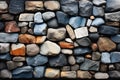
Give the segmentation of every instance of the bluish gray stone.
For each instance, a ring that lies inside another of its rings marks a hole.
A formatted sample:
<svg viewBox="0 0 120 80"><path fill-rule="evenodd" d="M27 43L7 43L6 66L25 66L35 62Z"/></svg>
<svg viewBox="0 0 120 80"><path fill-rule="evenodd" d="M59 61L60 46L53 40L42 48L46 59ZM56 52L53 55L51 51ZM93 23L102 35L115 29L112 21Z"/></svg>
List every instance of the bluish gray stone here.
<svg viewBox="0 0 120 80"><path fill-rule="evenodd" d="M105 23L104 19L100 18L95 18L92 23L91 25L94 26L99 26Z"/></svg>
<svg viewBox="0 0 120 80"><path fill-rule="evenodd" d="M0 22L0 29L1 31L4 27L4 23L2 22Z"/></svg>
<svg viewBox="0 0 120 80"><path fill-rule="evenodd" d="M45 56L39 55L37 55L33 57L27 57L26 59L27 65L37 66L42 65L48 62L48 58Z"/></svg>
<svg viewBox="0 0 120 80"><path fill-rule="evenodd" d="M78 17L79 16L75 17L71 17L69 21L69 23L73 28L84 27L86 22L86 18Z"/></svg>
<svg viewBox="0 0 120 80"><path fill-rule="evenodd" d="M47 24L43 23L44 24L35 24L34 27L34 34L37 35L45 35L46 34Z"/></svg>
<svg viewBox="0 0 120 80"><path fill-rule="evenodd" d="M0 33L0 42L17 42L18 38L18 34L16 33L8 34L10 33Z"/></svg>
<svg viewBox="0 0 120 80"><path fill-rule="evenodd" d="M11 60L11 57L9 53L4 54L0 55L0 60Z"/></svg>
<svg viewBox="0 0 120 80"><path fill-rule="evenodd" d="M89 37L91 40L91 41L96 42L99 38L100 35L97 33L91 33L90 32Z"/></svg>
<svg viewBox="0 0 120 80"><path fill-rule="evenodd" d="M93 15L96 16L104 16L104 11L103 7L98 7L94 6L93 9Z"/></svg>
<svg viewBox="0 0 120 80"><path fill-rule="evenodd" d="M42 15L44 20L46 21L51 19L54 18L55 18L55 13L53 12L47 11L49 12L44 12Z"/></svg>
<svg viewBox="0 0 120 80"><path fill-rule="evenodd" d="M120 34L118 34L116 35L111 37L111 40L117 43L120 43Z"/></svg>
<svg viewBox="0 0 120 80"><path fill-rule="evenodd" d="M106 0L93 0L93 4L97 5L98 6L99 6L106 3Z"/></svg>
<svg viewBox="0 0 120 80"><path fill-rule="evenodd" d="M44 76L45 68L44 66L38 66L34 68L34 72L33 73L35 78L42 78Z"/></svg>
<svg viewBox="0 0 120 80"><path fill-rule="evenodd" d="M106 52L103 52L101 56L101 62L106 63L111 63L110 57L110 53Z"/></svg>
<svg viewBox="0 0 120 80"><path fill-rule="evenodd" d="M57 19L59 24L65 25L68 24L69 20L69 16L65 13L61 11L57 11L56 13Z"/></svg>
<svg viewBox="0 0 120 80"><path fill-rule="evenodd" d="M111 62L113 63L120 62L120 52L111 52L110 56L111 58Z"/></svg>
<svg viewBox="0 0 120 80"><path fill-rule="evenodd" d="M43 21L41 12L38 12L34 14L34 22L37 23L42 23Z"/></svg>
<svg viewBox="0 0 120 80"><path fill-rule="evenodd" d="M84 57L78 57L77 55L76 60L76 62L78 63L82 63L86 60L85 59Z"/></svg>
<svg viewBox="0 0 120 80"><path fill-rule="evenodd" d="M4 61L0 61L0 70L7 68L6 63Z"/></svg>
<svg viewBox="0 0 120 80"><path fill-rule="evenodd" d="M53 18L55 19L51 19L51 20L47 22L48 27L54 28L58 28L58 24L57 19Z"/></svg>
<svg viewBox="0 0 120 80"><path fill-rule="evenodd" d="M108 73L110 77L110 78L114 78L115 80L115 78L119 79L120 77L120 71L114 70L113 71L109 71Z"/></svg>

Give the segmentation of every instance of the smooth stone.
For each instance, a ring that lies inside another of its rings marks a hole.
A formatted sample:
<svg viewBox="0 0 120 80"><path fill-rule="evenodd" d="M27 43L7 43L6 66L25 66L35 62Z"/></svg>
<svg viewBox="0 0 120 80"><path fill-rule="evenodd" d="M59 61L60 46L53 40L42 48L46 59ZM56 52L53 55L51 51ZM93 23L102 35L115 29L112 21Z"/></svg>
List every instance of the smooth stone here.
<svg viewBox="0 0 120 80"><path fill-rule="evenodd" d="M109 77L108 73L104 73L98 72L97 73L96 72L94 76L95 78L96 79L108 79Z"/></svg>
<svg viewBox="0 0 120 80"><path fill-rule="evenodd" d="M19 20L20 21L33 21L34 19L34 14L32 13L22 13L21 15L20 13Z"/></svg>
<svg viewBox="0 0 120 80"><path fill-rule="evenodd" d="M71 71L75 71L79 70L79 66L80 65L76 64L72 66L71 67Z"/></svg>
<svg viewBox="0 0 120 80"><path fill-rule="evenodd" d="M98 7L94 6L93 9L93 15L96 16L104 16L104 11L103 7Z"/></svg>
<svg viewBox="0 0 120 80"><path fill-rule="evenodd" d="M42 13L42 16L45 21L47 21L53 18L55 18L55 13L50 11Z"/></svg>
<svg viewBox="0 0 120 80"><path fill-rule="evenodd" d="M74 56L69 56L68 58L68 62L70 65L74 65L76 62L76 61Z"/></svg>
<svg viewBox="0 0 120 80"><path fill-rule="evenodd" d="M74 44L69 42L61 41L60 40L59 45L60 47L64 49L64 48L67 49L73 49L74 48Z"/></svg>
<svg viewBox="0 0 120 80"><path fill-rule="evenodd" d="M83 63L85 59L86 58L82 57L77 56L76 59L76 63Z"/></svg>
<svg viewBox="0 0 120 80"><path fill-rule="evenodd" d="M58 23L56 18L55 18L51 19L51 20L47 22L48 27L54 28L58 28Z"/></svg>
<svg viewBox="0 0 120 80"><path fill-rule="evenodd" d="M28 33L32 35L34 34L33 30L32 29L28 29Z"/></svg>
<svg viewBox="0 0 120 80"><path fill-rule="evenodd" d="M70 66L63 66L61 70L64 71L70 71Z"/></svg>
<svg viewBox="0 0 120 80"><path fill-rule="evenodd" d="M12 78L12 74L9 70L5 69L4 69L0 71L0 78L10 78L8 79Z"/></svg>
<svg viewBox="0 0 120 80"><path fill-rule="evenodd" d="M99 70L99 66L100 62L96 61L93 61L89 59L85 59L85 60L80 66L80 70L89 70L98 71Z"/></svg>
<svg viewBox="0 0 120 80"><path fill-rule="evenodd" d="M93 3L91 1L87 0L83 0L79 1L79 15L86 17L88 17L92 15L92 13Z"/></svg>
<svg viewBox="0 0 120 80"><path fill-rule="evenodd" d="M97 33L98 31L96 27L91 26L89 29L90 32L93 33Z"/></svg>
<svg viewBox="0 0 120 80"><path fill-rule="evenodd" d="M8 8L8 5L6 1L0 1L0 13L6 13Z"/></svg>
<svg viewBox="0 0 120 80"><path fill-rule="evenodd" d="M88 53L90 53L92 51L88 48L80 48L82 47L78 48L80 47L76 48L72 51L74 51L74 55L82 55Z"/></svg>
<svg viewBox="0 0 120 80"><path fill-rule="evenodd" d="M40 51L40 53L43 55L50 55L48 56L58 55L60 53L61 49L56 43L49 41L44 42L41 46Z"/></svg>
<svg viewBox="0 0 120 80"><path fill-rule="evenodd" d="M111 40L115 42L116 43L120 43L120 35L118 34L114 36L111 36Z"/></svg>
<svg viewBox="0 0 120 80"><path fill-rule="evenodd" d="M5 54L0 55L0 60L7 60L7 61L11 60L11 57L9 53Z"/></svg>
<svg viewBox="0 0 120 80"><path fill-rule="evenodd" d="M34 34L37 35L45 35L46 34L47 24L45 23L41 23L43 24L35 24L34 27Z"/></svg>
<svg viewBox="0 0 120 80"><path fill-rule="evenodd" d="M101 58L101 62L106 63L111 63L110 57L110 53L106 52L102 52Z"/></svg>
<svg viewBox="0 0 120 80"><path fill-rule="evenodd" d="M5 33L1 32L0 35L0 42L17 42L18 36L18 34L16 33L8 34L10 33Z"/></svg>
<svg viewBox="0 0 120 80"><path fill-rule="evenodd" d="M64 54L68 54L69 55L73 54L73 51L70 49L61 49L61 52Z"/></svg>
<svg viewBox="0 0 120 80"><path fill-rule="evenodd" d="M64 78L72 78L70 79L75 78L77 77L76 72L77 71L61 71L61 77Z"/></svg>
<svg viewBox="0 0 120 80"><path fill-rule="evenodd" d="M77 28L85 26L86 20L86 18L75 16L77 17L71 17L69 21L69 23L73 28Z"/></svg>
<svg viewBox="0 0 120 80"><path fill-rule="evenodd" d="M18 27L23 27L28 26L28 22L18 22Z"/></svg>
<svg viewBox="0 0 120 80"><path fill-rule="evenodd" d="M0 31L5 27L3 22L0 21Z"/></svg>
<svg viewBox="0 0 120 80"><path fill-rule="evenodd" d="M10 45L9 43L0 43L0 53L6 53L10 51L10 47L9 49Z"/></svg>
<svg viewBox="0 0 120 80"><path fill-rule="evenodd" d="M36 37L36 42L37 44L41 44L45 42L46 38L46 36L40 36Z"/></svg>
<svg viewBox="0 0 120 80"><path fill-rule="evenodd" d="M13 61L18 62L20 62L25 61L25 57L19 57L21 56L17 57L13 57Z"/></svg>
<svg viewBox="0 0 120 80"><path fill-rule="evenodd" d="M12 14L6 13L5 14L1 14L0 18L2 18L0 20L14 20L14 16Z"/></svg>
<svg viewBox="0 0 120 80"><path fill-rule="evenodd" d="M18 14L24 11L24 8L25 0L10 0L9 7L9 12L13 14Z"/></svg>
<svg viewBox="0 0 120 80"><path fill-rule="evenodd" d="M93 4L97 5L98 6L99 6L106 3L106 0L93 0Z"/></svg>
<svg viewBox="0 0 120 80"><path fill-rule="evenodd" d="M99 38L100 35L97 33L91 33L90 32L89 37L91 40L91 41L96 42Z"/></svg>
<svg viewBox="0 0 120 80"><path fill-rule="evenodd" d="M34 15L34 22L37 23L42 23L43 21L41 12L36 12Z"/></svg>
<svg viewBox="0 0 120 80"><path fill-rule="evenodd" d="M5 62L3 61L1 61L0 64L0 70L6 69L7 67Z"/></svg>
<svg viewBox="0 0 120 80"><path fill-rule="evenodd" d="M101 56L101 53L97 52L93 52L92 55L92 60L96 60L94 61L100 60Z"/></svg>
<svg viewBox="0 0 120 80"><path fill-rule="evenodd" d="M88 19L86 25L87 26L91 26L92 20L90 19Z"/></svg>
<svg viewBox="0 0 120 80"><path fill-rule="evenodd" d="M67 59L65 55L64 54L60 54L60 55L53 57L52 56L49 60L49 65L53 67L58 67L61 66L59 67L67 65Z"/></svg>
<svg viewBox="0 0 120 80"><path fill-rule="evenodd" d="M99 26L105 23L106 22L102 19L104 18L95 18L92 23L91 25L94 26Z"/></svg>
<svg viewBox="0 0 120 80"><path fill-rule="evenodd" d="M35 78L42 78L44 76L45 68L44 66L38 66L34 68L33 74Z"/></svg>
<svg viewBox="0 0 120 80"><path fill-rule="evenodd" d="M78 28L74 30L76 38L82 38L88 36L88 31L87 27L80 27L82 28Z"/></svg>
<svg viewBox="0 0 120 80"><path fill-rule="evenodd" d="M65 38L65 41L70 43L74 43L73 42L70 38Z"/></svg>
<svg viewBox="0 0 120 80"><path fill-rule="evenodd" d="M120 57L119 59L120 53L120 52L111 52L110 54L111 62L114 63L120 62Z"/></svg>
<svg viewBox="0 0 120 80"><path fill-rule="evenodd" d="M48 62L48 58L45 56L39 55L37 55L33 57L27 57L26 59L27 65L28 65L31 66L29 65L33 66L37 66L46 64Z"/></svg>
<svg viewBox="0 0 120 80"><path fill-rule="evenodd" d="M59 24L63 25L67 25L69 21L69 16L65 13L61 11L57 11L56 13L57 19ZM61 16L62 16L62 17L61 18Z"/></svg>
<svg viewBox="0 0 120 80"><path fill-rule="evenodd" d="M111 71L108 72L110 78L120 78L120 72L115 70Z"/></svg>

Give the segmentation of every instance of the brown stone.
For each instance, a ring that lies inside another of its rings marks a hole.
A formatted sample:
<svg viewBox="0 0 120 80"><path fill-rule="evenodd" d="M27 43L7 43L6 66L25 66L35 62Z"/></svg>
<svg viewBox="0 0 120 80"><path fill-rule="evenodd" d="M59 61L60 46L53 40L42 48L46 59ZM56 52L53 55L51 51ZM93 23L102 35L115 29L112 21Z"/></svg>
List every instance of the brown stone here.
<svg viewBox="0 0 120 80"><path fill-rule="evenodd" d="M60 47L63 48L70 48L70 49L74 48L74 44L72 43L67 42L63 41L62 41L60 42L59 43Z"/></svg>
<svg viewBox="0 0 120 80"><path fill-rule="evenodd" d="M36 42L34 43L41 44L46 40L46 36L37 36L36 38Z"/></svg>
<svg viewBox="0 0 120 80"><path fill-rule="evenodd" d="M108 38L106 37L100 37L97 43L100 51L111 51L115 49L116 48L116 44Z"/></svg>
<svg viewBox="0 0 120 80"><path fill-rule="evenodd" d="M18 27L16 22L14 21L8 21L10 22L6 22L5 25L5 32L19 32L20 30L20 28Z"/></svg>
<svg viewBox="0 0 120 80"><path fill-rule="evenodd" d="M100 71L102 72L106 72L108 70L108 66L105 64L101 64L100 67Z"/></svg>
<svg viewBox="0 0 120 80"><path fill-rule="evenodd" d="M98 49L98 45L95 43L94 42L91 46L92 50L95 51Z"/></svg>
<svg viewBox="0 0 120 80"><path fill-rule="evenodd" d="M120 25L120 23L118 22L106 22L106 25L119 27Z"/></svg>
<svg viewBox="0 0 120 80"><path fill-rule="evenodd" d="M14 16L10 14L1 14L0 16L0 20L13 20L14 18Z"/></svg>
<svg viewBox="0 0 120 80"><path fill-rule="evenodd" d="M86 54L85 56L86 58L91 59L92 58L91 54Z"/></svg>

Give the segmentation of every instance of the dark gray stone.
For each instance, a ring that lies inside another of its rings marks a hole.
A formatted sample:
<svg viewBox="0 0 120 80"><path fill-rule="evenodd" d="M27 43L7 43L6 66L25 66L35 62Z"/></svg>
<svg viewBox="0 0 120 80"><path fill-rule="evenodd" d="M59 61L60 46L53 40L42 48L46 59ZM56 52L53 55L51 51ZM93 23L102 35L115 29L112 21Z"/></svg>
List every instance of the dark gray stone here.
<svg viewBox="0 0 120 80"><path fill-rule="evenodd" d="M11 60L11 57L9 53L5 54L0 55L0 60Z"/></svg>
<svg viewBox="0 0 120 80"><path fill-rule="evenodd" d="M111 79L112 78L120 78L120 72L115 70L113 71L109 71L108 73Z"/></svg>
<svg viewBox="0 0 120 80"><path fill-rule="evenodd" d="M55 28L59 27L58 26L57 18L56 20L55 18L47 22L48 27Z"/></svg>
<svg viewBox="0 0 120 80"><path fill-rule="evenodd" d="M117 50L120 51L120 44L117 45Z"/></svg>
<svg viewBox="0 0 120 80"><path fill-rule="evenodd" d="M34 68L34 72L33 73L35 78L42 78L44 75L45 67L43 66L38 66Z"/></svg>
<svg viewBox="0 0 120 80"><path fill-rule="evenodd" d="M1 61L0 62L0 70L7 68L6 67L6 66L5 62Z"/></svg>
<svg viewBox="0 0 120 80"><path fill-rule="evenodd" d="M111 37L111 40L115 42L116 43L120 43L120 34L118 34L116 35Z"/></svg>
<svg viewBox="0 0 120 80"><path fill-rule="evenodd" d="M111 52L110 56L111 58L111 62L113 63L120 62L120 59L119 55L120 57L120 52Z"/></svg>
<svg viewBox="0 0 120 80"><path fill-rule="evenodd" d="M76 60L76 62L79 63L83 63L85 59L84 57L78 57L77 55Z"/></svg>
<svg viewBox="0 0 120 80"><path fill-rule="evenodd" d="M91 33L90 32L89 37L93 42L96 42L99 38L100 35L97 33Z"/></svg>
<svg viewBox="0 0 120 80"><path fill-rule="evenodd" d="M98 7L94 6L93 9L93 15L96 16L104 16L104 11L103 7Z"/></svg>
<svg viewBox="0 0 120 80"><path fill-rule="evenodd" d="M4 27L4 23L2 22L0 22L0 29L1 31Z"/></svg>
<svg viewBox="0 0 120 80"><path fill-rule="evenodd" d="M74 64L76 65L71 66L71 70L74 71L75 71L79 70L79 65L78 64Z"/></svg>
<svg viewBox="0 0 120 80"><path fill-rule="evenodd" d="M114 65L116 70L120 70L120 63L117 63Z"/></svg>

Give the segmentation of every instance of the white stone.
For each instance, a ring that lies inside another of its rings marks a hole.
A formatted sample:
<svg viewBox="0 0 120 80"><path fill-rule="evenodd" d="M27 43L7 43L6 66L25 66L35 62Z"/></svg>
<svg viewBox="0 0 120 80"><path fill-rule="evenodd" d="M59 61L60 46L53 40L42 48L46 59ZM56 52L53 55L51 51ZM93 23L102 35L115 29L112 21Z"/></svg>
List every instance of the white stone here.
<svg viewBox="0 0 120 80"><path fill-rule="evenodd" d="M0 1L0 13L8 12L7 11L8 5L6 1Z"/></svg>
<svg viewBox="0 0 120 80"><path fill-rule="evenodd" d="M42 23L43 21L41 12L37 12L36 14L35 12L34 18L34 22L38 23Z"/></svg>
<svg viewBox="0 0 120 80"><path fill-rule="evenodd" d="M11 46L12 50L16 50L20 48L25 47L25 45L21 43L17 43L19 44L12 44Z"/></svg>
<svg viewBox="0 0 120 80"><path fill-rule="evenodd" d="M65 41L68 42L73 43L73 41L69 38L65 38Z"/></svg>
<svg viewBox="0 0 120 80"><path fill-rule="evenodd" d="M87 24L85 25L90 26L92 22L92 21L93 20L89 19L87 20Z"/></svg>
<svg viewBox="0 0 120 80"><path fill-rule="evenodd" d="M20 27L24 27L28 25L28 22L19 22L18 25Z"/></svg>
<svg viewBox="0 0 120 80"><path fill-rule="evenodd" d="M98 72L99 73L95 73L94 77L96 78L94 79L108 79L109 77L108 73L104 73Z"/></svg>
<svg viewBox="0 0 120 80"><path fill-rule="evenodd" d="M22 13L21 15L20 13L19 20L20 21L33 21L34 15L33 13Z"/></svg>
<svg viewBox="0 0 120 80"><path fill-rule="evenodd" d="M69 54L69 55L73 53L74 52L70 49L63 49L60 51L64 54Z"/></svg>
<svg viewBox="0 0 120 80"><path fill-rule="evenodd" d="M110 53L106 52L103 52L101 56L101 62L106 63L110 63L111 62L110 59Z"/></svg>
<svg viewBox="0 0 120 80"><path fill-rule="evenodd" d="M89 28L90 33L91 32L98 32L97 28L92 26Z"/></svg>
<svg viewBox="0 0 120 80"><path fill-rule="evenodd" d="M5 53L9 52L10 48L9 50L10 44L8 43L0 43L0 53Z"/></svg>

